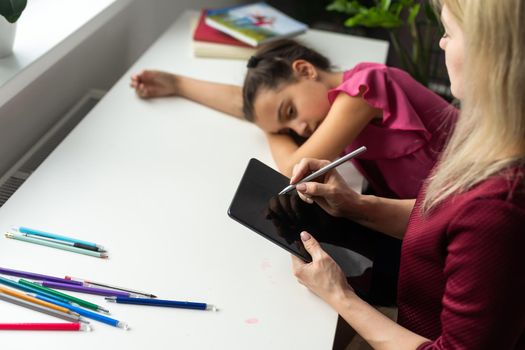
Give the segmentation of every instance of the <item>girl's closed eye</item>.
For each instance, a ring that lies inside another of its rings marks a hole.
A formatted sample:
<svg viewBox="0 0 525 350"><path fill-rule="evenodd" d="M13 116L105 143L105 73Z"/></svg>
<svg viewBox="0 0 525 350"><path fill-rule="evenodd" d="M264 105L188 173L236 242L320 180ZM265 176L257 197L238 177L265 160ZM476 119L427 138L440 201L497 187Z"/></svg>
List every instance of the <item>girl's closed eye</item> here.
<svg viewBox="0 0 525 350"><path fill-rule="evenodd" d="M276 134L285 135L290 135L291 131L291 129L287 128L283 128L283 129L278 130Z"/></svg>
<svg viewBox="0 0 525 350"><path fill-rule="evenodd" d="M295 108L291 105L289 105L286 110L286 119L288 120L292 120L295 116Z"/></svg>
<svg viewBox="0 0 525 350"><path fill-rule="evenodd" d="M442 36L442 38L449 38L449 34L445 31Z"/></svg>

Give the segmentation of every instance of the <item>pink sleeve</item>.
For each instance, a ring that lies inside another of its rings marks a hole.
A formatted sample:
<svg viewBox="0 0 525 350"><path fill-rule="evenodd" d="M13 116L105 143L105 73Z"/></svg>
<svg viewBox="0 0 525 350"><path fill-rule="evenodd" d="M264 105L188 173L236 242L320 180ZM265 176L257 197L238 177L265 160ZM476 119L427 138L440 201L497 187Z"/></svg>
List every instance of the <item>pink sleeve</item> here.
<svg viewBox="0 0 525 350"><path fill-rule="evenodd" d="M369 63L362 63L354 67L351 71L345 72L345 81L338 87L329 91L328 97L331 104L341 91L353 97L361 95L369 105L382 110L383 117L381 122L373 122L367 126L356 140L362 144L369 142L371 147L365 157L380 158L395 158L409 154L420 148L430 140L432 136L421 119L429 117L424 115L427 111L418 110L410 98L417 99L420 105L423 97L427 98L430 91L418 83L405 72L395 68L391 68L381 64ZM388 144L396 146L386 148L373 140L392 138L392 140L385 140ZM428 101L429 107L437 101ZM373 148L375 143L377 146L377 150ZM435 100L439 99L436 94Z"/></svg>
<svg viewBox="0 0 525 350"><path fill-rule="evenodd" d="M329 92L328 97L331 104L339 92L344 92L351 96L358 96L362 92L362 96L368 104L383 111L383 117L382 124L391 129L420 131L429 139L431 135L426 129L419 116L401 85L403 80L408 83L415 85L416 88L427 89L416 83L412 77L407 73L395 68L388 67L382 64L366 63L361 63L345 74L350 78L345 80L343 84Z"/></svg>

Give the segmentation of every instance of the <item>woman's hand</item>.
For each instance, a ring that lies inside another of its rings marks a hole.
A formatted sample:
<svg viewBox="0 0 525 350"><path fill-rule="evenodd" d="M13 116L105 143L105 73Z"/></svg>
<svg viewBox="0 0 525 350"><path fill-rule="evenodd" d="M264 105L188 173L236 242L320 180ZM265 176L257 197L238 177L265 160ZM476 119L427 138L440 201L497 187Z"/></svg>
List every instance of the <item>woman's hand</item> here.
<svg viewBox="0 0 525 350"><path fill-rule="evenodd" d="M292 264L294 274L300 283L304 285L314 293L330 304L332 305L349 293L354 291L347 282L346 278L341 269L329 255L322 249L317 240L304 230L301 234L301 239L307 252L312 256L312 263L307 263L295 256L292 256Z"/></svg>
<svg viewBox="0 0 525 350"><path fill-rule="evenodd" d="M323 251L317 240L304 230L300 236L305 248L312 257L312 263L307 263L292 255L293 272L298 281L326 302L357 332L375 349L415 349L430 340L409 331L383 315L373 307L358 297L348 283L341 269L327 253Z"/></svg>
<svg viewBox="0 0 525 350"><path fill-rule="evenodd" d="M344 217L358 221L363 219L363 213L361 209L361 195L351 189L337 171L332 170L316 180L320 182L308 182L297 185L296 189L299 195L305 202L310 203L316 202L320 206L328 213L333 216L340 217ZM291 184L294 184L309 174L329 164L330 161L305 158L294 167L291 179Z"/></svg>
<svg viewBox="0 0 525 350"><path fill-rule="evenodd" d="M176 87L177 77L170 73L153 70L145 70L138 74L132 76L130 86L135 89L137 95L142 98L146 99L150 98L176 95L177 93Z"/></svg>

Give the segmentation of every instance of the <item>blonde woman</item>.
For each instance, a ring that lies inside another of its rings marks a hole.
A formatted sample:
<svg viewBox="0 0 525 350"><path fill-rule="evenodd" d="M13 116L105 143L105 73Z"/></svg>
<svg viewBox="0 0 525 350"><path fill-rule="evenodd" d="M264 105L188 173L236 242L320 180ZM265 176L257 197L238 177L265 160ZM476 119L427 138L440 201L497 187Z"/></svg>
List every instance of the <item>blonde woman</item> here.
<svg viewBox="0 0 525 350"><path fill-rule="evenodd" d="M525 3L521 0L441 0L439 4L445 32L439 46L444 50L453 94L462 101L462 109L454 131L438 164L416 200L394 200L356 194L348 189L336 172L326 175L322 182L297 185L301 198L308 202L316 202L333 215L348 217L390 235L403 238L403 243L398 293L399 318L397 324L379 313L355 294L337 265L322 249L310 233L302 232L301 237L314 262L307 264L293 257L293 269L298 280L328 303L375 349L525 349L525 165ZM325 165L326 161L305 159L295 167L292 182L296 182L307 173Z"/></svg>

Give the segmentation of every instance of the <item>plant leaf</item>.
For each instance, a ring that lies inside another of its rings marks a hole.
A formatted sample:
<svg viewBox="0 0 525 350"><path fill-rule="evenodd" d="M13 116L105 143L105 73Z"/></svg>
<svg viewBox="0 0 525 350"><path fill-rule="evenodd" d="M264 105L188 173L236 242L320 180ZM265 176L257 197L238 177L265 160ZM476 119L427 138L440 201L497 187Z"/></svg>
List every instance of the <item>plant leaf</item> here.
<svg viewBox="0 0 525 350"><path fill-rule="evenodd" d="M356 0L351 1L345 0L335 0L325 8L329 11L334 11L344 13L351 15L353 15L360 12L362 8L367 8L362 5Z"/></svg>
<svg viewBox="0 0 525 350"><path fill-rule="evenodd" d="M347 19L344 24L349 27L359 26L357 25L368 27L378 27L390 29L395 28L401 27L403 25L403 21L392 13L384 11L376 7L373 7L357 14Z"/></svg>
<svg viewBox="0 0 525 350"><path fill-rule="evenodd" d="M437 24L438 22L438 15L434 9L432 5L431 5L427 2L425 2L424 9L426 17L432 24Z"/></svg>
<svg viewBox="0 0 525 350"><path fill-rule="evenodd" d="M6 18L8 22L12 23L16 22L25 8L28 0L0 0L0 15Z"/></svg>
<svg viewBox="0 0 525 350"><path fill-rule="evenodd" d="M389 10L390 6L392 1L390 0L381 0L380 6L382 10L387 11Z"/></svg>
<svg viewBox="0 0 525 350"><path fill-rule="evenodd" d="M415 21L420 10L420 3L413 5L409 10L407 21L408 24L413 24Z"/></svg>
<svg viewBox="0 0 525 350"><path fill-rule="evenodd" d="M331 11L341 12L345 12L346 6L346 0L335 0L330 3L330 4L326 6L326 10Z"/></svg>

